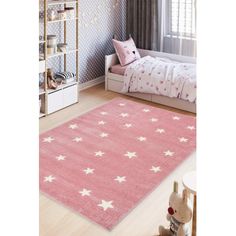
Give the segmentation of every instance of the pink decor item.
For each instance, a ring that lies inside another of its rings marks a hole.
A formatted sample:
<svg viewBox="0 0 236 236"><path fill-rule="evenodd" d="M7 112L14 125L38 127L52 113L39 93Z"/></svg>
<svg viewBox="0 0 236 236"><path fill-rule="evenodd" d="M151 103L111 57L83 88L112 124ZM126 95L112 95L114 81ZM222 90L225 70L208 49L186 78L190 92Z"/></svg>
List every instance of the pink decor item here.
<svg viewBox="0 0 236 236"><path fill-rule="evenodd" d="M116 53L119 59L121 66L123 66L127 65L136 60L141 58L139 53L134 42L132 38L130 36L129 40L125 41L120 41L113 39L113 44L116 51Z"/></svg>
<svg viewBox="0 0 236 236"><path fill-rule="evenodd" d="M119 98L113 100L108 103L74 119L60 126L40 135L40 188L42 192L95 222L110 230L133 209L143 199L150 193L183 161L196 149L195 117L180 114L124 99Z"/></svg>

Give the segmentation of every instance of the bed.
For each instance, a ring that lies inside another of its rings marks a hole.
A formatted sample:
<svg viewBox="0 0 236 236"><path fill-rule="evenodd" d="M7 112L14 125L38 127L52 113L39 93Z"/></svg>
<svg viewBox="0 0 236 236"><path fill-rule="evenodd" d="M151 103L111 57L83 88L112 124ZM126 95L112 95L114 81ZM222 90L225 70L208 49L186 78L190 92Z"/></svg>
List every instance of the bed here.
<svg viewBox="0 0 236 236"><path fill-rule="evenodd" d="M123 87L124 81L124 74L126 70L126 67L120 67L118 58L116 54L115 54L105 56L105 89L108 90L124 94L121 92ZM155 94L135 92L128 92L124 95L126 95L138 98L160 104L179 109L191 112L196 114L196 102L191 102L177 98L172 98L165 96ZM195 64L196 60L195 58L165 53L161 52L138 49L139 52L142 58L147 56L156 57L166 58L175 61L185 63L191 63Z"/></svg>

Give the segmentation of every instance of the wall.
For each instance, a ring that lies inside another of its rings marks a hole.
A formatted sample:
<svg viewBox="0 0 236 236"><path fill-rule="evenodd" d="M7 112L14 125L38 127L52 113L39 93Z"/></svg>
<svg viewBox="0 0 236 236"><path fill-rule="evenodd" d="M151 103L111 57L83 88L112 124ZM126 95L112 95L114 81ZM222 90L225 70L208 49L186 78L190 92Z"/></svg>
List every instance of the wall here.
<svg viewBox="0 0 236 236"><path fill-rule="evenodd" d="M83 83L104 75L105 65L105 55L113 53L114 51L112 43L112 38L115 33L119 39L124 40L126 31L126 0L87 0L85 1L80 1L80 22L79 27L80 31L79 36L79 55L80 61L79 65L80 69L80 82Z"/></svg>

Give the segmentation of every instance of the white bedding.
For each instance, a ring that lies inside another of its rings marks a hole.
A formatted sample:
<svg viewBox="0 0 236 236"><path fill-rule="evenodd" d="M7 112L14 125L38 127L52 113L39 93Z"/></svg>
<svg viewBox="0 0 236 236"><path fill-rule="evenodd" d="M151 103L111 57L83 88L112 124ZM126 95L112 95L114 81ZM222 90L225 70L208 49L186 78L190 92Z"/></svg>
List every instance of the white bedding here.
<svg viewBox="0 0 236 236"><path fill-rule="evenodd" d="M136 92L156 94L166 96L173 98L178 98L192 102L196 102L196 64L174 62L168 59L160 58L155 58L148 56L146 56L134 62L128 66L125 72L124 79L124 83L122 91L123 93L132 92Z"/></svg>

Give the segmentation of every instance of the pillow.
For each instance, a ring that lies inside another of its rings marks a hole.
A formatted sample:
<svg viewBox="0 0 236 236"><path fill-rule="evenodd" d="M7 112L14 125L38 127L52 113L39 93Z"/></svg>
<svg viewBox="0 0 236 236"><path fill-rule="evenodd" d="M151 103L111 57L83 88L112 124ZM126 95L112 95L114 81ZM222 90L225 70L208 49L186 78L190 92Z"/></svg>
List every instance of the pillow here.
<svg viewBox="0 0 236 236"><path fill-rule="evenodd" d="M136 60L141 58L139 53L134 42L132 38L130 36L129 40L125 41L120 41L113 39L113 44L120 62L121 66L124 66L133 62Z"/></svg>

